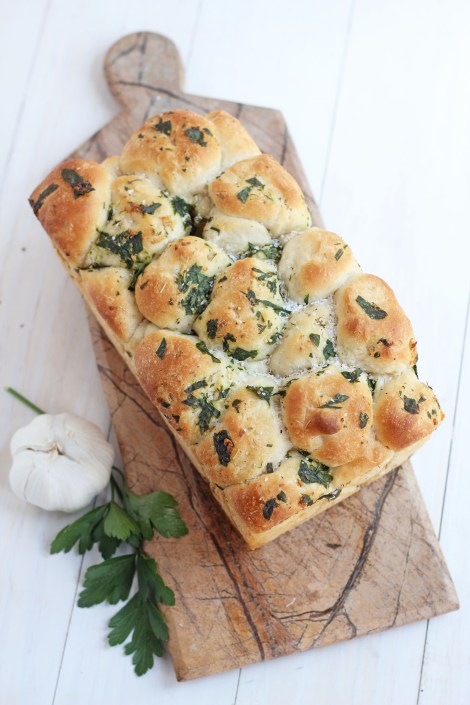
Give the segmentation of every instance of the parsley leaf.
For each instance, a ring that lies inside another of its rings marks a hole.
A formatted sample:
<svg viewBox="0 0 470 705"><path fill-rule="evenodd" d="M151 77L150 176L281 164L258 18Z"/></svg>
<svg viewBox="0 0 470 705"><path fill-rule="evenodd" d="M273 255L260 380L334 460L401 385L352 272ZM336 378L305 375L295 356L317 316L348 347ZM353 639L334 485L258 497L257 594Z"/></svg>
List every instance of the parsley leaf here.
<svg viewBox="0 0 470 705"><path fill-rule="evenodd" d="M250 178L246 179L246 182L250 184L251 186L256 187L263 189L265 185L255 176Z"/></svg>
<svg viewBox="0 0 470 705"><path fill-rule="evenodd" d="M337 394L327 402L318 408L331 409L341 409L342 407L338 405L349 399L348 395L341 394Z"/></svg>
<svg viewBox="0 0 470 705"><path fill-rule="evenodd" d="M419 414L420 408L419 409L419 404L415 399L404 396L404 410L411 414Z"/></svg>
<svg viewBox="0 0 470 705"><path fill-rule="evenodd" d="M102 602L107 602L111 604L115 604L121 600L127 599L129 595L135 571L135 554L130 554L111 558L91 567L86 570L84 581L84 588L80 594L77 605L80 607L89 607Z"/></svg>
<svg viewBox="0 0 470 705"><path fill-rule="evenodd" d="M267 342L268 345L271 345L277 343L282 337L282 333L281 331L277 331L277 332L273 334L269 340Z"/></svg>
<svg viewBox="0 0 470 705"><path fill-rule="evenodd" d="M261 304L267 307L273 309L277 313L281 315L289 315L290 311L271 301L258 298L253 290L250 289L246 292L244 292L251 305Z"/></svg>
<svg viewBox="0 0 470 705"><path fill-rule="evenodd" d="M171 120L168 120L164 121L160 118L158 123L152 126L158 132L164 134L168 136L171 134L172 129L172 125Z"/></svg>
<svg viewBox="0 0 470 705"><path fill-rule="evenodd" d="M216 432L213 436L214 446L221 465L225 467L228 466L234 448L234 444L232 439L226 430L221 430L220 432Z"/></svg>
<svg viewBox="0 0 470 705"><path fill-rule="evenodd" d="M361 412L359 416L359 426L361 429L365 428L368 422L369 418L368 414L364 412Z"/></svg>
<svg viewBox="0 0 470 705"><path fill-rule="evenodd" d="M104 532L106 536L124 541L128 539L131 534L138 534L140 529L138 524L120 506L113 501L111 501L109 505L109 510L104 521Z"/></svg>
<svg viewBox="0 0 470 705"><path fill-rule="evenodd" d="M125 647L125 654L132 654L136 674L141 675L153 666L154 656L163 656L164 644L168 639L168 629L163 615L157 604L173 605L175 601L174 593L164 582L158 571L157 563L145 554L140 544L143 539L151 539L155 529L164 537L179 537L187 534L187 529L176 508L177 502L170 494L158 491L139 496L131 492L124 477L119 484L112 474L111 479L112 498L110 502L92 510L59 532L51 546L51 553L62 551L68 552L78 542L79 553L83 553L97 543L104 559L102 563L92 566L86 571L83 588L78 600L79 607L88 607L103 602L114 604L129 597L135 574L137 574L138 592L110 619L108 641L111 646L122 643L132 634L131 640ZM134 549L132 553L115 557L111 557L123 540ZM115 500L115 492L122 502L122 507Z"/></svg>
<svg viewBox="0 0 470 705"><path fill-rule="evenodd" d="M233 351L228 350L228 354L235 359L239 361L244 361L251 358L252 359L256 358L258 351L256 350L247 350L240 347L236 347Z"/></svg>
<svg viewBox="0 0 470 705"><path fill-rule="evenodd" d="M134 267L133 275L132 276L130 284L129 282L128 290L133 291L135 291L135 287L137 282L137 280L139 277L143 272L147 266L149 262L143 262Z"/></svg>
<svg viewBox="0 0 470 705"><path fill-rule="evenodd" d="M138 676L145 674L154 664L154 656L163 657L164 643L168 638L163 616L158 608L151 603L141 601L138 593L110 620L109 625L112 629L108 638L109 643L113 645L121 643L132 633L131 641L125 645L125 655L133 655L132 661Z"/></svg>
<svg viewBox="0 0 470 705"><path fill-rule="evenodd" d="M211 319L207 321L206 326L207 334L210 339L214 339L216 337L218 325L218 319Z"/></svg>
<svg viewBox="0 0 470 705"><path fill-rule="evenodd" d="M251 257L255 255L262 255L266 259L271 259L276 261L280 258L281 254L282 247L274 243L265 245L261 245L250 243L248 243L248 249L245 256Z"/></svg>
<svg viewBox="0 0 470 705"><path fill-rule="evenodd" d="M253 272L257 273L261 276L256 277L258 281L261 281L268 289L274 296L277 292L278 288L277 272L265 272L257 268L253 268Z"/></svg>
<svg viewBox="0 0 470 705"><path fill-rule="evenodd" d="M178 274L176 281L179 291L187 295L182 299L181 303L184 308L187 315L200 314L206 306L216 277L210 277L204 274L201 267L196 264L192 264L188 270Z"/></svg>
<svg viewBox="0 0 470 705"><path fill-rule="evenodd" d="M337 498L341 493L341 488L337 488L330 492L322 495L317 499L327 499L331 501Z"/></svg>
<svg viewBox="0 0 470 705"><path fill-rule="evenodd" d="M290 313L290 311L273 302L269 301L270 300L257 299L257 303L259 303L265 306L265 307L272 308L275 312L281 314L279 315L288 316Z"/></svg>
<svg viewBox="0 0 470 705"><path fill-rule="evenodd" d="M201 353L209 355L214 362L219 363L221 362L221 360L211 353L208 349L206 345L203 341L198 341L200 342L196 343L196 347Z"/></svg>
<svg viewBox="0 0 470 705"><path fill-rule="evenodd" d="M149 540L153 538L154 529L164 537L173 537L177 538L187 534L188 530L181 518L176 508L177 504L176 500L168 493L161 491L156 491L145 495L139 495L129 492L124 493L124 506L129 515L138 523L142 534L145 539Z"/></svg>
<svg viewBox="0 0 470 705"><path fill-rule="evenodd" d="M249 187L246 187L236 194L237 198L244 204L247 200L251 191L252 186L247 186Z"/></svg>
<svg viewBox="0 0 470 705"><path fill-rule="evenodd" d="M373 395L377 384L377 381L372 378L369 375L367 379L367 380L369 388Z"/></svg>
<svg viewBox="0 0 470 705"><path fill-rule="evenodd" d="M273 394L274 387L270 386L265 387L261 386L255 386L247 385L247 389L255 393L260 399L265 401L269 404L271 398Z"/></svg>
<svg viewBox="0 0 470 705"><path fill-rule="evenodd" d="M342 376L346 379L351 383L353 383L358 382L361 374L362 374L362 370L361 368L357 368L352 372L347 371L343 371L341 372Z"/></svg>
<svg viewBox="0 0 470 705"><path fill-rule="evenodd" d="M205 379L201 379L193 383L186 388L185 391L188 394L196 390L207 386L207 383Z"/></svg>
<svg viewBox="0 0 470 705"><path fill-rule="evenodd" d="M326 344L323 349L323 354L326 361L330 358L335 356L336 354L332 341L328 338Z"/></svg>
<svg viewBox="0 0 470 705"><path fill-rule="evenodd" d="M92 536L94 542L98 544L99 551L103 559L107 559L114 555L117 549L122 543L121 539L116 538L106 535L104 528L104 521L101 521L95 528ZM139 541L138 537L130 535L126 542L138 545Z"/></svg>
<svg viewBox="0 0 470 705"><path fill-rule="evenodd" d="M143 251L142 232L140 231L134 234L127 230L122 232L112 235L103 231L98 231L99 235L96 241L96 246L107 250L119 256L124 262L128 268L131 268L138 254Z"/></svg>
<svg viewBox="0 0 470 705"><path fill-rule="evenodd" d="M125 653L133 656L133 663L137 675L142 675L153 666L154 656L163 656L164 644L168 639L168 629L163 615L158 606L159 602L168 605L174 605L174 594L163 582L157 571L157 566L154 560L144 555L139 555L137 559L137 571L139 590L124 607L115 614L109 622L110 632L108 636L108 643L112 646L124 643L132 633L131 639L125 647Z"/></svg>
<svg viewBox="0 0 470 705"><path fill-rule="evenodd" d="M246 187L236 194L238 199L243 203L247 203L246 202L253 188L258 188L262 190L266 186L255 176L245 180L250 186Z"/></svg>
<svg viewBox="0 0 470 705"><path fill-rule="evenodd" d="M366 301L361 295L356 297L356 301L359 305L364 311L371 319L379 320L388 316L387 312L382 309L375 303Z"/></svg>
<svg viewBox="0 0 470 705"><path fill-rule="evenodd" d="M312 333L309 336L310 341L317 347L319 347L320 341L320 336L321 335Z"/></svg>
<svg viewBox="0 0 470 705"><path fill-rule="evenodd" d="M270 520L272 516L274 510L278 505L276 498L272 498L272 499L267 500L264 505L262 512L263 516L266 520Z"/></svg>
<svg viewBox="0 0 470 705"><path fill-rule="evenodd" d="M172 205L174 213L179 215L183 220L183 224L187 227L192 226L191 210L191 206L182 198L175 195L171 200Z"/></svg>
<svg viewBox="0 0 470 705"><path fill-rule="evenodd" d="M159 346L155 353L160 359L164 359L167 349L167 342L165 338L164 337L161 341Z"/></svg>
<svg viewBox="0 0 470 705"><path fill-rule="evenodd" d="M57 184L51 182L40 194L35 202L31 197L28 201L33 210L34 214L36 215L42 206L46 198L59 188Z"/></svg>
<svg viewBox="0 0 470 705"><path fill-rule="evenodd" d="M298 475L302 482L308 484L314 483L321 484L325 487L328 487L332 480L332 477L327 466L317 461L302 459L299 466Z"/></svg>
<svg viewBox="0 0 470 705"><path fill-rule="evenodd" d="M76 199L85 195L90 192L95 190L91 183L87 181L76 171L72 169L62 169L61 174L62 177L72 188L74 199Z"/></svg>
<svg viewBox="0 0 470 705"><path fill-rule="evenodd" d="M158 572L156 562L146 555L139 555L137 562L137 571L140 595L153 598L157 602L171 606L175 604L175 597L173 591L166 586Z"/></svg>
<svg viewBox="0 0 470 705"><path fill-rule="evenodd" d="M99 523L104 519L107 509L107 505L103 505L90 511L60 531L51 544L51 553L54 554L61 552L69 552L78 541L78 554L83 554L93 546L93 532Z"/></svg>
<svg viewBox="0 0 470 705"><path fill-rule="evenodd" d="M210 421L214 418L218 418L220 415L220 411L210 402L208 400L206 394L201 397L196 397L190 393L187 399L183 400L184 404L193 408L200 408L200 411L198 419L198 426L201 434L202 434L209 429Z"/></svg>
<svg viewBox="0 0 470 705"><path fill-rule="evenodd" d="M192 127L185 130L185 134L193 143L198 144L203 147L207 147L207 142L204 138L204 134L199 127Z"/></svg>
<svg viewBox="0 0 470 705"><path fill-rule="evenodd" d="M148 205L139 204L139 210L140 210L142 214L148 214L153 215L157 209L161 207L162 204L158 202L155 202Z"/></svg>

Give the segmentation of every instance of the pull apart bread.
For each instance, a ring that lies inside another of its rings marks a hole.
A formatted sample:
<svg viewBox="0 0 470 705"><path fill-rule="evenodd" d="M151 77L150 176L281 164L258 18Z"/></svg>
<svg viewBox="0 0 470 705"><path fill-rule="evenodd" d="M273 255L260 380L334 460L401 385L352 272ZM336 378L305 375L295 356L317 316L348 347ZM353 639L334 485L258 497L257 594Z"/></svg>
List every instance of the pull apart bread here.
<svg viewBox="0 0 470 705"><path fill-rule="evenodd" d="M298 184L272 156L262 153L240 123L226 112L216 111L204 116L182 110L152 117L131 136L120 157L107 158L103 163L73 158L55 168L33 193L29 202L94 314L229 517L251 548L258 547L335 504L404 462L440 424L444 416L432 389L416 377L417 349L411 325L390 287L381 278L362 272L349 246L336 234L312 226L309 211Z"/></svg>

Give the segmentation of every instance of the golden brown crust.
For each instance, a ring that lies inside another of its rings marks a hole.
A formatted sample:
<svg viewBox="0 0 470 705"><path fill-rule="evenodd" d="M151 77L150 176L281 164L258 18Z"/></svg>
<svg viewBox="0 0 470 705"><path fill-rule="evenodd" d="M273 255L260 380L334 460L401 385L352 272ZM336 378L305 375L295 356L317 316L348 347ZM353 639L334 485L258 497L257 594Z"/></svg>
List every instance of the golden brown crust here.
<svg viewBox="0 0 470 705"><path fill-rule="evenodd" d="M332 471L334 478L335 486L339 488L343 488L352 484L358 486L364 483L371 472L375 471L376 467L382 467L392 459L393 453L370 434L367 444L363 448L361 455L357 458L336 468Z"/></svg>
<svg viewBox="0 0 470 705"><path fill-rule="evenodd" d="M197 347L198 341L195 337L185 336L164 330L159 330L148 335L136 346L134 356L137 378L151 400L186 442L191 444L199 441L201 437L214 423L217 415L208 409L207 405L214 407L219 413L224 397L220 394L231 385L230 375L223 360L218 361L210 355L203 352ZM195 399L201 400L203 407Z"/></svg>
<svg viewBox="0 0 470 705"><path fill-rule="evenodd" d="M286 446L282 436L283 430L271 403L258 397L255 391L246 388L238 388L227 398L224 411L211 431L201 442L195 450L195 454L204 469L207 479L220 487L241 482L264 473L269 465L279 463L286 451Z"/></svg>
<svg viewBox="0 0 470 705"><path fill-rule="evenodd" d="M185 110L167 112L146 121L131 137L124 147L120 160L120 168L124 174L143 174L159 185L180 196L191 198L193 194L200 192L208 181L215 177L221 166L221 149L217 139L212 132L212 125L204 116Z"/></svg>
<svg viewBox="0 0 470 705"><path fill-rule="evenodd" d="M132 266L149 260L149 258L161 252L168 243L184 235L187 229L184 218L175 210L170 199L148 179L132 176L120 176L112 184L110 202L106 221L97 233L97 238L86 259L86 265ZM134 242L137 246L126 248L125 242Z"/></svg>
<svg viewBox="0 0 470 705"><path fill-rule="evenodd" d="M132 274L126 270L119 268L107 267L102 269L86 270L80 270L79 275L80 285L89 303L98 317L102 319L116 337L123 342L128 342L143 319L137 307L133 293L129 290L132 280Z"/></svg>
<svg viewBox="0 0 470 705"><path fill-rule="evenodd" d="M340 496L332 473L324 472L316 476L321 482L310 481L315 477L315 464L295 454L283 461L273 473L265 474L248 483L235 485L224 490L225 501L229 504L231 510L241 522L249 535L261 533L285 522L296 515L317 513L321 506L329 504ZM315 504L315 512L311 510Z"/></svg>
<svg viewBox="0 0 470 705"><path fill-rule="evenodd" d="M250 158L260 154L260 150L252 138L238 120L225 111L212 111L207 116L208 121L210 121L213 131L219 142L222 153L221 168L226 168L241 160Z"/></svg>
<svg viewBox="0 0 470 705"><path fill-rule="evenodd" d="M396 451L401 450L418 442L431 434L444 418L438 402L432 389L424 383L419 381L413 372L409 371L387 382L375 394L375 426L378 439L386 446Z"/></svg>
<svg viewBox="0 0 470 705"><path fill-rule="evenodd" d="M271 156L262 154L237 120L220 110L203 117L188 111L171 111L151 119L131 137L121 156L108 159L100 165L87 160L69 160L55 169L32 194L31 205L107 334L201 474L209 481L213 493L252 549L267 542L344 498L405 461L444 418L431 388L418 381L410 369L416 359L414 334L390 287L377 277L362 274L345 241L333 233L310 227L310 217L298 185ZM366 373L379 375L373 402Z"/></svg>
<svg viewBox="0 0 470 705"><path fill-rule="evenodd" d="M305 468L315 469L311 462L295 454L284 460L272 474L265 474L248 482L230 486L223 489L215 488L215 494L226 512L234 521L251 548L255 548L296 526L356 492L361 486L379 477L393 467L393 454L375 441L371 440L365 450L365 454L349 464L331 469L329 473L319 475L322 482L304 482L311 478ZM399 458L397 465L405 459Z"/></svg>
<svg viewBox="0 0 470 705"><path fill-rule="evenodd" d="M296 302L313 301L327 297L336 290L353 274L358 273L360 269L348 245L337 234L318 228L313 228L292 238L285 246L279 265L279 274L284 283L289 296Z"/></svg>
<svg viewBox="0 0 470 705"><path fill-rule="evenodd" d="M379 374L396 374L405 370L415 364L417 359L416 343L410 322L397 300L391 288L381 278L368 274L362 274L348 281L335 295L337 308L337 349L340 356L346 363L359 366L368 372Z"/></svg>
<svg viewBox="0 0 470 705"><path fill-rule="evenodd" d="M291 440L296 447L309 452L316 459L330 466L336 466L352 461L360 456L368 442L371 428L373 423L372 398L365 376L361 374L353 382L346 379L338 367L332 365L318 373L311 373L296 380L288 386L283 403L284 418Z"/></svg>
<svg viewBox="0 0 470 705"><path fill-rule="evenodd" d="M291 516L305 509L306 505L302 504L301 495L299 488L297 472L299 467L300 458L291 458L284 461L280 467L273 473L265 474L249 483L235 485L224 490L224 497L230 508L230 512L234 514L243 525L246 533L260 533L276 524L283 522Z"/></svg>
<svg viewBox="0 0 470 705"><path fill-rule="evenodd" d="M138 278L136 283L135 296L138 308L145 317L159 327L188 333L197 315L206 307L216 275L230 264L230 259L220 248L197 237L187 236L169 245L160 257L149 264Z"/></svg>
<svg viewBox="0 0 470 705"><path fill-rule="evenodd" d="M111 181L114 175L110 169L93 161L78 159L69 159L54 169L32 193L29 201L36 215L62 257L73 266L82 266L88 251L97 236L97 230L106 220L110 199Z"/></svg>
<svg viewBox="0 0 470 705"><path fill-rule="evenodd" d="M210 184L209 193L217 208L227 215L255 220L262 223L275 235L296 230L302 230L310 226L311 220L305 200L299 186L293 178L272 156L264 154L260 156L238 162L228 169Z"/></svg>

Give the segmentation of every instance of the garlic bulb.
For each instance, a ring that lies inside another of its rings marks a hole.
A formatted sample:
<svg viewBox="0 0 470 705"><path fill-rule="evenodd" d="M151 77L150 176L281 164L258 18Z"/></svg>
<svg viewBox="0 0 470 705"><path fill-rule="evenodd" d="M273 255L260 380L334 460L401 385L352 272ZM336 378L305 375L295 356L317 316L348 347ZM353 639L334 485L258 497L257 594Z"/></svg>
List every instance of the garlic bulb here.
<svg viewBox="0 0 470 705"><path fill-rule="evenodd" d="M98 493L102 491L109 482L114 455L114 450L96 425L70 413L63 413L57 415L43 414L34 418L32 422L16 431L11 440L10 448L13 458L9 479L11 488L17 497L44 509L74 512L87 506Z"/></svg>

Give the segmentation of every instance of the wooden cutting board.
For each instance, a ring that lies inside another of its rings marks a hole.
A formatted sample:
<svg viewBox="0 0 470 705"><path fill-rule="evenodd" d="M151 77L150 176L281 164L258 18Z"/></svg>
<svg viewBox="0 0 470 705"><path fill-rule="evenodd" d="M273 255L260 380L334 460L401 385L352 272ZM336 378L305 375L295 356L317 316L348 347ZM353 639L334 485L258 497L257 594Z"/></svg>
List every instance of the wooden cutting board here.
<svg viewBox="0 0 470 705"><path fill-rule="evenodd" d="M176 496L190 533L180 540L156 539L147 547L176 596L176 606L166 610L170 631L169 647L178 680L185 680L332 643L438 615L459 608L456 593L409 463L352 497L259 550L249 551L211 496L205 482L188 461L116 351L92 316L88 317L98 366L131 488L139 494L162 488ZM122 112L74 153L99 160L119 152L133 130L151 115L168 109L187 108L202 112L225 109L240 119L263 150L272 154L298 179L309 203L315 225L322 223L282 116L278 111L186 94L182 89L183 69L177 49L165 36L140 32L121 39L109 50L103 66L110 89L123 107Z"/></svg>

